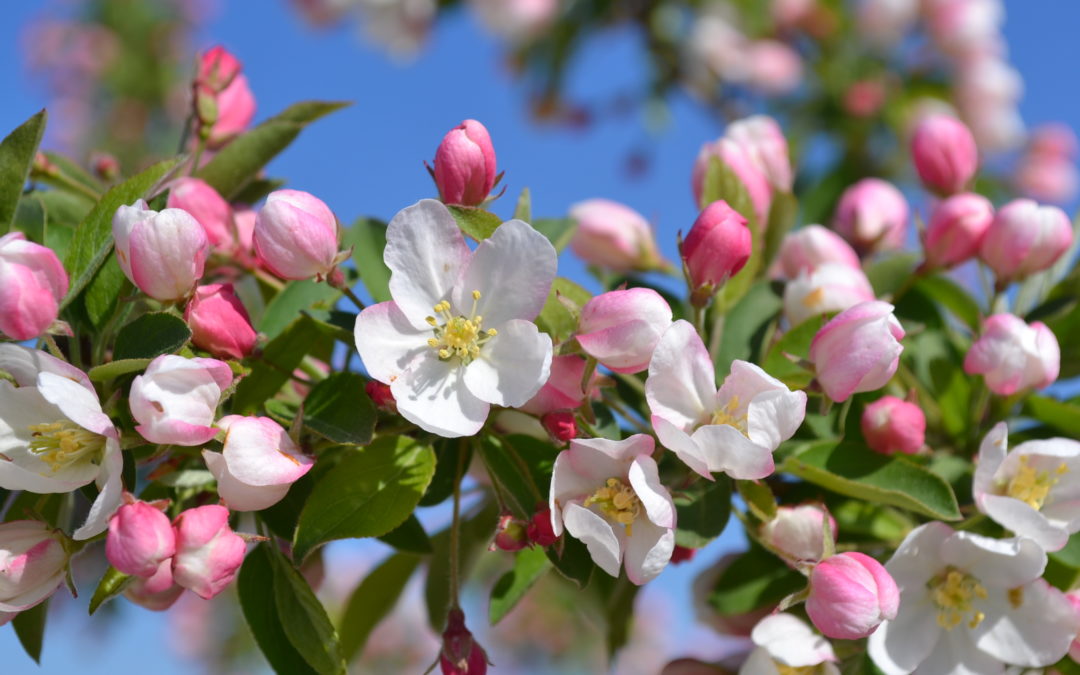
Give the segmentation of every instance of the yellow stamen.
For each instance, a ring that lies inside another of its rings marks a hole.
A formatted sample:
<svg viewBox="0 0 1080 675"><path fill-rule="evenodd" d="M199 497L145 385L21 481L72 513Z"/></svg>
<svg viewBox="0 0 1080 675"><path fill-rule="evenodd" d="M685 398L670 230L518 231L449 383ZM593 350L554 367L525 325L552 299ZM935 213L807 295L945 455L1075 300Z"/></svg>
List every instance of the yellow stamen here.
<svg viewBox="0 0 1080 675"><path fill-rule="evenodd" d="M434 310L441 318L427 317L427 322L433 326L434 337L428 340L428 345L437 350L440 359L445 360L456 357L466 364L479 356L481 346L498 333L493 329L483 330L483 317L476 312L481 293L476 289L472 293L474 303L469 317L451 314L451 304L445 300L441 301L434 306Z"/></svg>
<svg viewBox="0 0 1080 675"><path fill-rule="evenodd" d="M592 495L586 499L583 505L587 508L595 503L608 518L625 527L627 536L632 536L632 524L640 513L640 501L630 486L623 483L620 479L612 477L607 480L604 487L600 488Z"/></svg>
<svg viewBox="0 0 1080 675"><path fill-rule="evenodd" d="M734 427L744 435L747 435L747 412L745 411L740 415L736 414L740 403L738 396L733 396L726 405L716 410L713 414L710 423L716 425L728 425Z"/></svg>
<svg viewBox="0 0 1080 675"><path fill-rule="evenodd" d="M84 459L95 465L100 464L102 451L105 445L105 437L87 430L68 420L62 420L57 422L31 425L28 428L31 433L30 450L49 466L50 470L54 473L71 464Z"/></svg>
<svg viewBox="0 0 1080 675"><path fill-rule="evenodd" d="M823 664L812 665L808 666L792 666L784 664L774 659L773 663L779 675L819 675L825 672Z"/></svg>
<svg viewBox="0 0 1080 675"><path fill-rule="evenodd" d="M1030 455L1021 455L1019 459L1019 466L1016 473L1005 487L1005 495L1023 501L1036 510L1041 509L1051 489L1060 480L1058 476L1068 472L1068 466L1063 462L1054 470L1053 476L1049 470L1037 470L1030 465Z"/></svg>
<svg viewBox="0 0 1080 675"><path fill-rule="evenodd" d="M1014 609L1018 609L1023 605L1024 599L1024 591L1022 585L1008 590L1007 595L1009 602Z"/></svg>
<svg viewBox="0 0 1080 675"><path fill-rule="evenodd" d="M955 568L950 567L929 581L932 600L938 609L937 616L937 624L947 630L951 630L966 620L968 628L976 628L985 618L985 614L974 607L973 602L978 599L986 599L988 595L986 588L973 576Z"/></svg>

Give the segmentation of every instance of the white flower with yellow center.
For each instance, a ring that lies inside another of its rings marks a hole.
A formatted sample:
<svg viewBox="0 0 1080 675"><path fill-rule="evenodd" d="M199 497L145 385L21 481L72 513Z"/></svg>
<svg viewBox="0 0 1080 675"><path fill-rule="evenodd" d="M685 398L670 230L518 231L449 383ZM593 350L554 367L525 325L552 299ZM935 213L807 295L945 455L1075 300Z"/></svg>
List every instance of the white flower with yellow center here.
<svg viewBox="0 0 1080 675"><path fill-rule="evenodd" d="M837 660L830 643L798 617L787 613L769 614L759 621L752 631L750 637L755 646L739 670L739 675L839 675L839 669L833 664Z"/></svg>
<svg viewBox="0 0 1080 675"><path fill-rule="evenodd" d="M99 492L83 525L74 532L74 539L87 539L105 530L110 516L120 506L122 493L122 460L118 433L110 419L102 411L98 397L84 372L46 353L12 344L0 344L0 488L45 494L70 492L91 482L96 482Z"/></svg>
<svg viewBox="0 0 1080 675"><path fill-rule="evenodd" d="M963 674L1004 673L1006 665L1037 667L1052 665L1065 655L1080 626L1080 620L1063 594L1041 579L1048 556L1034 541L1024 538L997 540L966 532L958 532L940 522L930 522L910 532L885 567L900 588L900 604L896 619L884 622L869 638L868 651L876 666L888 675L916 672L931 675L947 673Z"/></svg>
<svg viewBox="0 0 1080 675"><path fill-rule="evenodd" d="M440 201L424 200L399 212L388 225L384 259L392 273L389 286L393 300L366 308L358 317L355 328L356 347L370 376L390 386L400 414L425 430L448 438L477 434L487 418L491 404L514 408L527 402L548 379L552 354L551 340L532 323L546 301L557 268L557 254L548 239L520 220L507 221L471 252L451 213Z"/></svg>
<svg viewBox="0 0 1080 675"><path fill-rule="evenodd" d="M645 388L654 427L659 440L693 470L710 479L713 472L724 472L736 479L758 479L770 475L774 469L772 453L781 442L791 437L801 424L805 416L806 394L800 391L793 392L754 364L739 360L732 361L731 370L718 391L715 386L715 369L703 342L689 322L680 319L667 329L653 353Z"/></svg>
<svg viewBox="0 0 1080 675"><path fill-rule="evenodd" d="M1021 444L1009 452L1007 448L1007 425L999 422L987 435L980 446L973 486L975 501L978 509L1015 534L1033 539L1048 551L1057 551L1065 546L1071 533L1080 532L1080 442L1063 438L1029 441Z"/></svg>

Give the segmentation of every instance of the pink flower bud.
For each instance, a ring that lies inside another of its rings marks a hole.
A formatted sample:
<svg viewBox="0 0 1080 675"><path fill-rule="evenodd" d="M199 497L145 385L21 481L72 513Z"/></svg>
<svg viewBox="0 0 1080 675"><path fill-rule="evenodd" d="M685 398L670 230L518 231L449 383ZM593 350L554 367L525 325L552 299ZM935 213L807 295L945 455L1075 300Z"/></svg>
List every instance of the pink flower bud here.
<svg viewBox="0 0 1080 675"><path fill-rule="evenodd" d="M120 175L121 169L119 161L115 156L105 153L95 153L91 158L91 166L96 176L107 182L111 182L117 179Z"/></svg>
<svg viewBox="0 0 1080 675"><path fill-rule="evenodd" d="M185 589L173 582L172 560L168 559L161 562L154 574L148 578L135 577L125 590L124 594L127 599L147 609L154 611L163 611L170 608L179 598Z"/></svg>
<svg viewBox="0 0 1080 675"><path fill-rule="evenodd" d="M209 241L205 231L198 221L185 211L171 207L159 212L151 211L143 200L138 200L133 206L120 206L111 221L118 263L130 281L150 297L165 302L181 301L191 294L198 280L202 277L209 248Z"/></svg>
<svg viewBox="0 0 1080 675"><path fill-rule="evenodd" d="M493 188L496 176L496 155L487 129L478 121L470 119L464 121L445 135L436 152L434 163L434 174L440 197L444 203L477 206L484 202Z"/></svg>
<svg viewBox="0 0 1080 675"><path fill-rule="evenodd" d="M836 263L826 263L808 273L804 271L785 285L783 299L784 314L791 326L796 326L814 316L845 310L857 304L875 299L873 288L860 267L853 267Z"/></svg>
<svg viewBox="0 0 1080 675"><path fill-rule="evenodd" d="M887 93L884 83L876 79L867 79L855 82L846 91L843 98L843 107L848 114L854 117L868 118L873 116L880 110L886 99Z"/></svg>
<svg viewBox="0 0 1080 675"><path fill-rule="evenodd" d="M754 216L762 227L766 224L772 199L772 188L763 170L758 166L744 147L730 138L724 137L713 143L703 145L693 166L691 180L695 203L701 205L709 166L714 157L729 168L744 185L753 207ZM751 214L741 214L747 217Z"/></svg>
<svg viewBox="0 0 1080 675"><path fill-rule="evenodd" d="M446 630L442 633L443 643L439 659L440 665L443 675L485 675L488 665L486 652L475 640L471 632L467 629L463 612L455 606L448 613Z"/></svg>
<svg viewBox="0 0 1080 675"><path fill-rule="evenodd" d="M217 357L240 360L251 354L258 338L246 310L234 291L232 283L199 286L185 309L184 316L192 332L192 343Z"/></svg>
<svg viewBox="0 0 1080 675"><path fill-rule="evenodd" d="M974 193L964 193L952 196L939 203L934 207L926 232L924 245L927 264L931 266L951 266L963 262L976 255L982 240L994 217L993 207L985 197Z"/></svg>
<svg viewBox="0 0 1080 675"><path fill-rule="evenodd" d="M911 141L911 152L915 167L926 189L944 195L955 194L965 189L978 169L978 151L973 136L964 123L951 116L943 114L929 114L919 121Z"/></svg>
<svg viewBox="0 0 1080 675"><path fill-rule="evenodd" d="M210 599L226 588L232 581L244 558L246 545L242 538L233 532L228 524L229 510L221 505L207 505L186 510L177 517L173 524L176 535L176 552L173 559L172 572L175 583L194 592L204 599Z"/></svg>
<svg viewBox="0 0 1080 675"><path fill-rule="evenodd" d="M338 251L338 231L337 220L326 204L309 193L293 190L280 190L271 193L257 216L254 232L254 246L259 259L276 275L285 279L299 280L314 277L320 280L328 275L335 268Z"/></svg>
<svg viewBox="0 0 1080 675"><path fill-rule="evenodd" d="M782 95L793 91L802 80L803 66L800 54L787 44L777 40L764 39L751 42L747 48L748 84L768 95Z"/></svg>
<svg viewBox="0 0 1080 675"><path fill-rule="evenodd" d="M234 77L229 85L214 98L217 115L207 139L209 146L214 149L222 147L248 128L255 114L256 102L245 75L239 74Z"/></svg>
<svg viewBox="0 0 1080 675"><path fill-rule="evenodd" d="M491 550L501 550L511 552L520 550L529 544L525 523L515 518L511 514L505 513L499 518Z"/></svg>
<svg viewBox="0 0 1080 675"><path fill-rule="evenodd" d="M0 237L0 332L18 341L33 339L44 333L57 318L60 302L68 292L68 277L56 254L49 248L27 241L24 234L16 231Z"/></svg>
<svg viewBox="0 0 1080 675"><path fill-rule="evenodd" d="M222 46L218 45L213 47L199 56L198 72L196 81L216 92L223 91L241 71L241 63L236 57Z"/></svg>
<svg viewBox="0 0 1080 675"><path fill-rule="evenodd" d="M365 391L369 397L378 408L385 411L396 413L396 402L389 385L374 380L370 380L365 385Z"/></svg>
<svg viewBox="0 0 1080 675"><path fill-rule="evenodd" d="M910 454L917 454L924 446L926 422L925 415L919 406L896 397L887 395L866 406L861 417L861 429L868 445L877 452L888 455L897 453Z"/></svg>
<svg viewBox="0 0 1080 675"><path fill-rule="evenodd" d="M648 221L636 211L622 204L604 199L592 199L572 205L569 216L579 224L570 245L572 252L587 263L623 273L635 270L645 271L658 267L661 263L653 233Z"/></svg>
<svg viewBox="0 0 1080 675"><path fill-rule="evenodd" d="M541 418L541 424L554 440L565 443L578 437L579 432L573 412L561 411L559 412L551 412L544 414Z"/></svg>
<svg viewBox="0 0 1080 675"><path fill-rule="evenodd" d="M896 371L903 348L899 341L904 337L905 332L893 314L893 306L883 301L869 301L854 306L838 314L817 333L811 344L809 358L816 366L817 379L826 394L835 402L843 402L854 393L872 391L883 387Z"/></svg>
<svg viewBox="0 0 1080 675"><path fill-rule="evenodd" d="M678 564L691 561L695 556L698 550L699 549L690 548L679 545L676 545L673 550L672 555L670 560L670 564Z"/></svg>
<svg viewBox="0 0 1080 675"><path fill-rule="evenodd" d="M994 272L1000 285L1023 278L1033 273L1048 269L1071 246L1073 237L1071 223L1063 210L1053 206L1041 206L1029 199L1016 199L998 210L980 245L979 256Z"/></svg>
<svg viewBox="0 0 1080 675"><path fill-rule="evenodd" d="M810 593L806 603L807 614L816 627L826 636L837 639L859 639L873 633L882 621L895 619L899 604L899 590L894 580L882 565L867 555L856 552L846 552L831 557L818 564L810 574Z"/></svg>
<svg viewBox="0 0 1080 675"><path fill-rule="evenodd" d="M741 270L750 257L752 245L752 237L745 218L733 209L725 201L721 200L710 204L699 214L686 238L682 243L681 253L689 273L692 290L703 289L709 294Z"/></svg>
<svg viewBox="0 0 1080 675"><path fill-rule="evenodd" d="M582 388L582 381L586 364L584 359L576 355L553 356L548 379L535 396L518 409L540 417L551 412L572 410L578 408L585 398Z"/></svg>
<svg viewBox="0 0 1080 675"><path fill-rule="evenodd" d="M1054 333L1042 322L1027 323L1012 314L1003 313L990 316L984 321L982 334L969 349L964 361L964 371L970 375L983 374L987 386L992 392L1006 396L1028 388L1043 388L1054 382L1058 378L1060 367L1060 348Z"/></svg>
<svg viewBox="0 0 1080 675"><path fill-rule="evenodd" d="M204 229L213 247L227 250L233 248L236 238L232 209L216 190L203 180L191 177L185 177L175 180L171 186L167 202L167 207L181 209L187 212L197 220Z"/></svg>
<svg viewBox="0 0 1080 675"><path fill-rule="evenodd" d="M66 537L43 522L30 520L17 520L0 524L0 613L17 613L33 607L52 595L64 581L69 559L65 544Z"/></svg>
<svg viewBox="0 0 1080 675"><path fill-rule="evenodd" d="M775 517L761 527L761 537L771 548L783 554L792 563L812 561L817 563L824 555L824 517L828 517L834 543L837 535L837 528L835 520L822 505L805 504L795 507L779 506Z"/></svg>
<svg viewBox="0 0 1080 675"><path fill-rule="evenodd" d="M782 192L790 192L792 188L793 175L789 154L787 141L779 124L771 117L764 115L755 115L732 122L725 131L725 136L741 146L754 164L759 168L773 188Z"/></svg>
<svg viewBox="0 0 1080 675"><path fill-rule="evenodd" d="M1080 186L1080 176L1072 159L1037 153L1030 153L1021 160L1014 177L1016 186L1025 195L1037 200L1058 203L1071 202L1075 197Z"/></svg>
<svg viewBox="0 0 1080 675"><path fill-rule="evenodd" d="M132 501L121 506L110 519L106 545L106 556L113 567L125 574L147 578L154 576L164 562L168 561L176 552L176 537L169 519L159 508L142 501Z"/></svg>
<svg viewBox="0 0 1080 675"><path fill-rule="evenodd" d="M866 178L847 188L841 197L835 214L834 227L861 255L875 250L900 248L904 243L909 212L908 204L902 193L890 183L876 178Z"/></svg>
<svg viewBox="0 0 1080 675"><path fill-rule="evenodd" d="M552 517L550 509L547 504L542 504L538 508L530 520L527 528L527 532L529 539L533 544L543 547L551 546L558 540L558 536L555 534L552 523Z"/></svg>
<svg viewBox="0 0 1080 675"><path fill-rule="evenodd" d="M214 359L184 357L170 354L156 357L143 372L132 381L129 400L131 412L137 423L136 430L150 443L196 446L205 444L218 433L213 425L222 396L232 383L233 375L228 364Z"/></svg>
<svg viewBox="0 0 1080 675"><path fill-rule="evenodd" d="M637 373L647 368L654 349L664 331L672 324L672 312L670 306L656 291L646 288L633 288L604 293L589 300L582 309L577 340L585 352L610 369L623 373Z"/></svg>
<svg viewBox="0 0 1080 675"><path fill-rule="evenodd" d="M832 231L820 225L806 225L786 235L781 244L778 255L778 265L784 277L788 279L795 279L802 271L811 272L823 264L834 263L861 270L861 265L858 255L844 239Z"/></svg>
<svg viewBox="0 0 1080 675"><path fill-rule="evenodd" d="M1029 152L1066 159L1075 157L1080 146L1075 132L1067 125L1060 123L1051 123L1041 125L1031 131L1028 147Z"/></svg>

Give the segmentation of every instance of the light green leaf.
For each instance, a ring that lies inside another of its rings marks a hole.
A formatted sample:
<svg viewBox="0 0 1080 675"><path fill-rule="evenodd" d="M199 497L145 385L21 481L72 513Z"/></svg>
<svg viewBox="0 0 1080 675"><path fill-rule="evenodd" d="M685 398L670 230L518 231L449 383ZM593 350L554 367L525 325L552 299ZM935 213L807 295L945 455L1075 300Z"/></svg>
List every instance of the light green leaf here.
<svg viewBox="0 0 1080 675"><path fill-rule="evenodd" d="M47 115L46 110L41 110L5 137L0 143L0 235L6 234L10 228L22 193L46 125Z"/></svg>
<svg viewBox="0 0 1080 675"><path fill-rule="evenodd" d="M105 364L91 368L87 373L92 382L105 382L130 373L142 371L148 366L152 359L146 358L132 359L115 360Z"/></svg>
<svg viewBox="0 0 1080 675"><path fill-rule="evenodd" d="M578 224L575 220L568 218L540 218L532 223L533 227L550 241L557 252L563 251L572 240L578 228Z"/></svg>
<svg viewBox="0 0 1080 675"><path fill-rule="evenodd" d="M290 374L297 368L305 355L315 352L328 351L333 342L333 337L319 323L307 316L302 316L290 324L280 335L269 343L263 351L262 358L253 365L251 373L240 382L233 400L234 412L238 414L250 414L258 410L266 400L274 396L289 379Z"/></svg>
<svg viewBox="0 0 1080 675"><path fill-rule="evenodd" d="M554 280L545 304L536 320L537 324L541 331L549 334L555 343L559 343L570 338L577 329L580 313L580 308L592 297L589 292L577 284L565 278L559 277Z"/></svg>
<svg viewBox="0 0 1080 675"><path fill-rule="evenodd" d="M763 239L764 250L763 261L763 267L767 268L775 257L785 236L795 225L798 209L798 200L792 193L774 192L768 218L768 222Z"/></svg>
<svg viewBox="0 0 1080 675"><path fill-rule="evenodd" d="M529 188L525 187L521 191L514 210L513 218L521 220L527 223L532 223L531 195Z"/></svg>
<svg viewBox="0 0 1080 675"><path fill-rule="evenodd" d="M551 564L543 548L525 548L516 554L513 568L499 578L492 590L489 607L489 620L491 625L495 625L516 606L526 593L550 568Z"/></svg>
<svg viewBox="0 0 1080 675"><path fill-rule="evenodd" d="M386 224L375 219L360 218L347 230L343 238L343 244L353 246L352 258L360 275L363 284L376 302L385 302L392 299L389 290L390 271L383 261L383 254L386 244Z"/></svg>
<svg viewBox="0 0 1080 675"><path fill-rule="evenodd" d="M268 303L258 325L258 330L272 340L280 335L297 317L303 310L314 310L318 314L326 316L341 296L341 292L325 283L320 283L313 280L291 281Z"/></svg>
<svg viewBox="0 0 1080 675"><path fill-rule="evenodd" d="M1024 400L1024 413L1072 437L1080 437L1080 406L1064 402L1042 395L1032 394Z"/></svg>
<svg viewBox="0 0 1080 675"><path fill-rule="evenodd" d="M477 241L481 241L491 236L502 223L501 218L495 214L477 207L449 205L448 208L455 219L460 229L468 236Z"/></svg>
<svg viewBox="0 0 1080 675"><path fill-rule="evenodd" d="M947 309L974 332L979 332L981 324L981 313L978 305L973 297L952 279L939 275L920 278L916 283L916 287L929 297Z"/></svg>
<svg viewBox="0 0 1080 675"><path fill-rule="evenodd" d="M771 375L782 381L791 389L802 389L809 385L815 375L788 356L803 360L808 359L810 346L814 337L825 322L824 317L813 317L790 329L769 350L762 364L762 368Z"/></svg>
<svg viewBox="0 0 1080 675"><path fill-rule="evenodd" d="M729 373L731 362L736 359L756 361L757 346L761 344L764 337L763 333L782 307L781 299L773 291L769 282L764 280L756 282L725 316L722 327L720 349L715 362L717 378L721 379Z"/></svg>
<svg viewBox="0 0 1080 675"><path fill-rule="evenodd" d="M773 606L786 596L803 588L806 583L805 578L790 568L774 555L755 545L748 551L739 555L721 573L706 600L720 615L740 615L759 609Z"/></svg>
<svg viewBox="0 0 1080 675"><path fill-rule="evenodd" d="M363 445L369 443L373 434L377 415L375 407L365 391L365 378L355 373L342 372L332 374L314 386L306 398L304 406L304 425L325 438L337 443Z"/></svg>
<svg viewBox="0 0 1080 675"><path fill-rule="evenodd" d="M350 661L361 652L369 636L379 622L391 612L422 558L402 552L388 558L366 576L353 592L348 601L340 623L341 645L346 661Z"/></svg>
<svg viewBox="0 0 1080 675"><path fill-rule="evenodd" d="M132 581L133 577L123 573L111 566L109 566L94 592L89 604L89 614L93 615L102 604L122 593Z"/></svg>

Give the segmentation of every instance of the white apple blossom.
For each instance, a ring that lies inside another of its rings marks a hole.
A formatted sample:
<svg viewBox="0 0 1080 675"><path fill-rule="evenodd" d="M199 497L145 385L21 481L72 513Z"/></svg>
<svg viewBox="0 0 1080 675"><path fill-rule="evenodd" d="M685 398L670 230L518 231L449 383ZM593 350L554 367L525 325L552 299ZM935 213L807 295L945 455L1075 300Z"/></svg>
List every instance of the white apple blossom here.
<svg viewBox="0 0 1080 675"><path fill-rule="evenodd" d="M783 673L802 672L805 667L820 666L812 672L821 675L839 675L839 671L833 663L836 659L831 644L803 621L792 614L780 613L766 616L754 628L750 636L755 646L739 670L739 675L779 675Z"/></svg>
<svg viewBox="0 0 1080 675"><path fill-rule="evenodd" d="M802 423L805 415L806 395L800 391L791 392L783 383L767 374L759 366L740 360L732 361L730 372L717 392L713 363L702 341L690 323L681 320L674 323L663 335L653 355L645 388L655 430L660 441L693 470L710 479L713 472L723 472L737 479L758 479L770 475L774 469L772 453L781 442L791 437Z"/></svg>
<svg viewBox="0 0 1080 675"><path fill-rule="evenodd" d="M660 484L656 462L650 457L655 447L651 436L637 434L621 441L598 438L571 441L569 449L562 451L555 460L551 484L550 505L554 535L560 536L565 528L569 534L585 543L594 562L611 576L617 577L621 566L625 566L627 577L633 584L642 585L657 575L667 566L674 548L675 509L670 493Z"/></svg>
<svg viewBox="0 0 1080 675"><path fill-rule="evenodd" d="M1080 442L1063 438L1028 441L1007 452L1007 425L1003 422L996 425L981 442L973 484L973 492L978 509L1015 534L1033 539L1047 551L1058 551L1066 545L1070 534L1080 531Z"/></svg>
<svg viewBox="0 0 1080 675"><path fill-rule="evenodd" d="M135 377L131 384L129 402L132 415L137 422L136 431L151 443L196 446L205 444L215 436L217 431L212 425L223 393L232 383L233 375L229 365L216 359L200 358L187 358L177 355L167 354L155 358L141 375Z"/></svg>
<svg viewBox="0 0 1080 675"><path fill-rule="evenodd" d="M0 344L0 372L6 372L15 381L0 380L0 488L44 494L69 492L95 481L99 492L83 525L72 536L78 540L88 539L105 530L111 515L120 506L122 495L122 459L118 433L109 417L103 413L98 397L84 372L46 353L12 344Z"/></svg>
<svg viewBox="0 0 1080 675"><path fill-rule="evenodd" d="M895 620L886 621L869 637L868 651L876 666L888 675L916 672L931 675L954 673L961 675L1004 672L1005 664L1033 667L1052 665L1067 653L1080 622L1065 596L1041 579L1048 557L1035 541L1024 538L998 540L966 532L958 532L941 522L930 522L911 531L885 566L900 588L900 606Z"/></svg>
<svg viewBox="0 0 1080 675"><path fill-rule="evenodd" d="M791 326L797 326L811 317L845 310L857 304L875 299L874 291L864 272L859 268L829 261L812 270L802 270L797 277L787 282L784 289L783 301L784 315Z"/></svg>
<svg viewBox="0 0 1080 675"><path fill-rule="evenodd" d="M372 378L390 385L399 413L426 430L448 438L476 434L485 422L491 405L517 407L528 401L548 379L552 354L552 341L531 322L543 306L556 272L557 254L549 241L521 220L508 220L471 252L450 211L439 201L425 199L399 212L388 225L384 260L392 272L389 289L394 300L369 307L358 316L355 328L357 350Z"/></svg>

